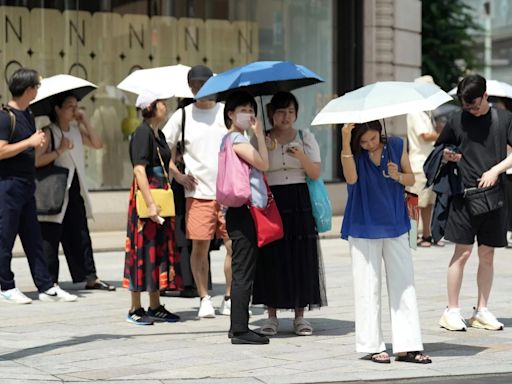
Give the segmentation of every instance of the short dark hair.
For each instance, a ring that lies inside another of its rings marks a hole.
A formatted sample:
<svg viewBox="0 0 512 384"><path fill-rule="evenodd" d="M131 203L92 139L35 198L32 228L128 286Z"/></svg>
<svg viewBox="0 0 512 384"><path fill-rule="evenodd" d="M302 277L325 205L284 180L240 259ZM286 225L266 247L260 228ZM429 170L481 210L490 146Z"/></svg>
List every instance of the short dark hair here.
<svg viewBox="0 0 512 384"><path fill-rule="evenodd" d="M55 106L62 108L64 101L69 97L73 97L77 99L75 95L70 91L69 92L65 92L55 95L52 99L52 107L50 112L48 116L50 120L50 121L55 123L57 120L57 116L55 110Z"/></svg>
<svg viewBox="0 0 512 384"><path fill-rule="evenodd" d="M267 111L268 119L271 125L273 124L273 115L276 110L289 107L292 103L295 108L296 112L298 116L299 106L297 99L291 92L278 92L274 94L271 100L267 105Z"/></svg>
<svg viewBox="0 0 512 384"><path fill-rule="evenodd" d="M162 100L155 100L155 101L145 108L141 109L141 113L143 118L145 119L149 119L154 117L156 114L157 107L157 103Z"/></svg>
<svg viewBox="0 0 512 384"><path fill-rule="evenodd" d="M237 107L241 106L250 105L253 109L257 117L257 104L253 96L249 92L245 91L234 91L229 93L226 99L224 109L224 120L225 124L228 129L231 127L232 122L230 118L228 117L228 113L234 111Z"/></svg>
<svg viewBox="0 0 512 384"><path fill-rule="evenodd" d="M382 126L379 120L367 122L366 123L356 124L352 132L351 138L351 142L350 144L352 152L356 156L360 154L361 148L360 141L361 143L361 138L366 132L371 131L375 131L379 132L380 142L384 142L384 139L382 135Z"/></svg>
<svg viewBox="0 0 512 384"><path fill-rule="evenodd" d="M18 97L22 96L26 89L32 87L36 87L40 85L40 81L38 72L32 69L24 68L20 68L11 75L8 84L9 90L13 97Z"/></svg>
<svg viewBox="0 0 512 384"><path fill-rule="evenodd" d="M477 98L482 97L486 91L486 79L480 75L476 74L465 76L459 83L457 89L457 95L460 101L466 103L470 104Z"/></svg>

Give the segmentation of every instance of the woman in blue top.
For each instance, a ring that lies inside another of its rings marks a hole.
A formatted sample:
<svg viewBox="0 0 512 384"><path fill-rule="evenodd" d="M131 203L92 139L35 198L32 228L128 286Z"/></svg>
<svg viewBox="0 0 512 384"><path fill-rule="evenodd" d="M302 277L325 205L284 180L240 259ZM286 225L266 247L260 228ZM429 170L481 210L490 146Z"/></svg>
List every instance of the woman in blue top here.
<svg viewBox="0 0 512 384"><path fill-rule="evenodd" d="M349 241L352 261L355 301L356 347L357 352L369 353L367 358L378 363L390 363L390 358L384 343L381 326L381 265L383 260L385 265L386 279L391 317L393 353L397 355L395 360L417 363L431 363L430 358L420 352L423 348L417 307L412 260L409 248L408 233L410 226L404 198L404 186L413 186L414 177L402 139L392 136L386 143L381 136L382 128L380 122L373 121L362 124L345 124L342 129L342 143L341 162L348 188L349 195L341 231L341 237Z"/></svg>
<svg viewBox="0 0 512 384"><path fill-rule="evenodd" d="M226 227L232 243L232 277L230 327L229 335L232 344L269 344L268 338L249 329L248 325L249 317L249 305L259 252L255 226L249 209L245 204L240 207L231 207L226 210ZM256 118L257 110L257 105L253 97L245 91L237 91L231 93L226 100L224 110L224 120L229 133L223 138L222 145L228 140L232 140L233 150L238 157L246 162L250 168L251 203L262 208L267 205L267 191L262 172L268 169L268 156L263 129ZM253 132L258 144L258 149L254 148L243 134L249 130Z"/></svg>

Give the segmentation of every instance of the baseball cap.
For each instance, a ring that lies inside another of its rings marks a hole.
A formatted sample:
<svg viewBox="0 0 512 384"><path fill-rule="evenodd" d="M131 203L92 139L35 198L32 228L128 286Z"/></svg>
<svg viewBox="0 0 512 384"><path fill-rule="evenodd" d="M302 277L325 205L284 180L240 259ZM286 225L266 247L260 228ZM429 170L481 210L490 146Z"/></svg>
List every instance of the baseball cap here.
<svg viewBox="0 0 512 384"><path fill-rule="evenodd" d="M159 93L149 90L143 90L138 96L135 104L136 108L143 109L147 108L153 103L158 100L164 100L169 98L173 95L169 93L167 94Z"/></svg>
<svg viewBox="0 0 512 384"><path fill-rule="evenodd" d="M191 80L196 80L205 81L207 80L214 75L211 69L204 65L196 65L190 69L187 75L188 84Z"/></svg>

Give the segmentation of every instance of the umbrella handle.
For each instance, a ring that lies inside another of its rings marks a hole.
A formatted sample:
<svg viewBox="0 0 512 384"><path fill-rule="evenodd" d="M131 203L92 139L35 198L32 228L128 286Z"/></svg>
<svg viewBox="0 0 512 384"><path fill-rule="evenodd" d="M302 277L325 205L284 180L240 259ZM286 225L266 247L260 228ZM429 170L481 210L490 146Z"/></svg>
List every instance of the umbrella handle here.
<svg viewBox="0 0 512 384"><path fill-rule="evenodd" d="M385 178L390 178L391 176L385 172L387 171L385 170L383 170L382 173Z"/></svg>

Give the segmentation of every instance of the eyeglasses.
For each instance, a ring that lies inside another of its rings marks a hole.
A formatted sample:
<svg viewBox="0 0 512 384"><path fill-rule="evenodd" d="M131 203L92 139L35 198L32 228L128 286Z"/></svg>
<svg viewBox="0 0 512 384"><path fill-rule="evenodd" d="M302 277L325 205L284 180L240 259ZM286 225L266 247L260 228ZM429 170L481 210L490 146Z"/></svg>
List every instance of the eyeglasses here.
<svg viewBox="0 0 512 384"><path fill-rule="evenodd" d="M463 110L470 112L472 111L476 111L480 110L483 101L483 97L480 97L480 102L478 103L474 103L469 105L464 103L463 104L462 106Z"/></svg>

